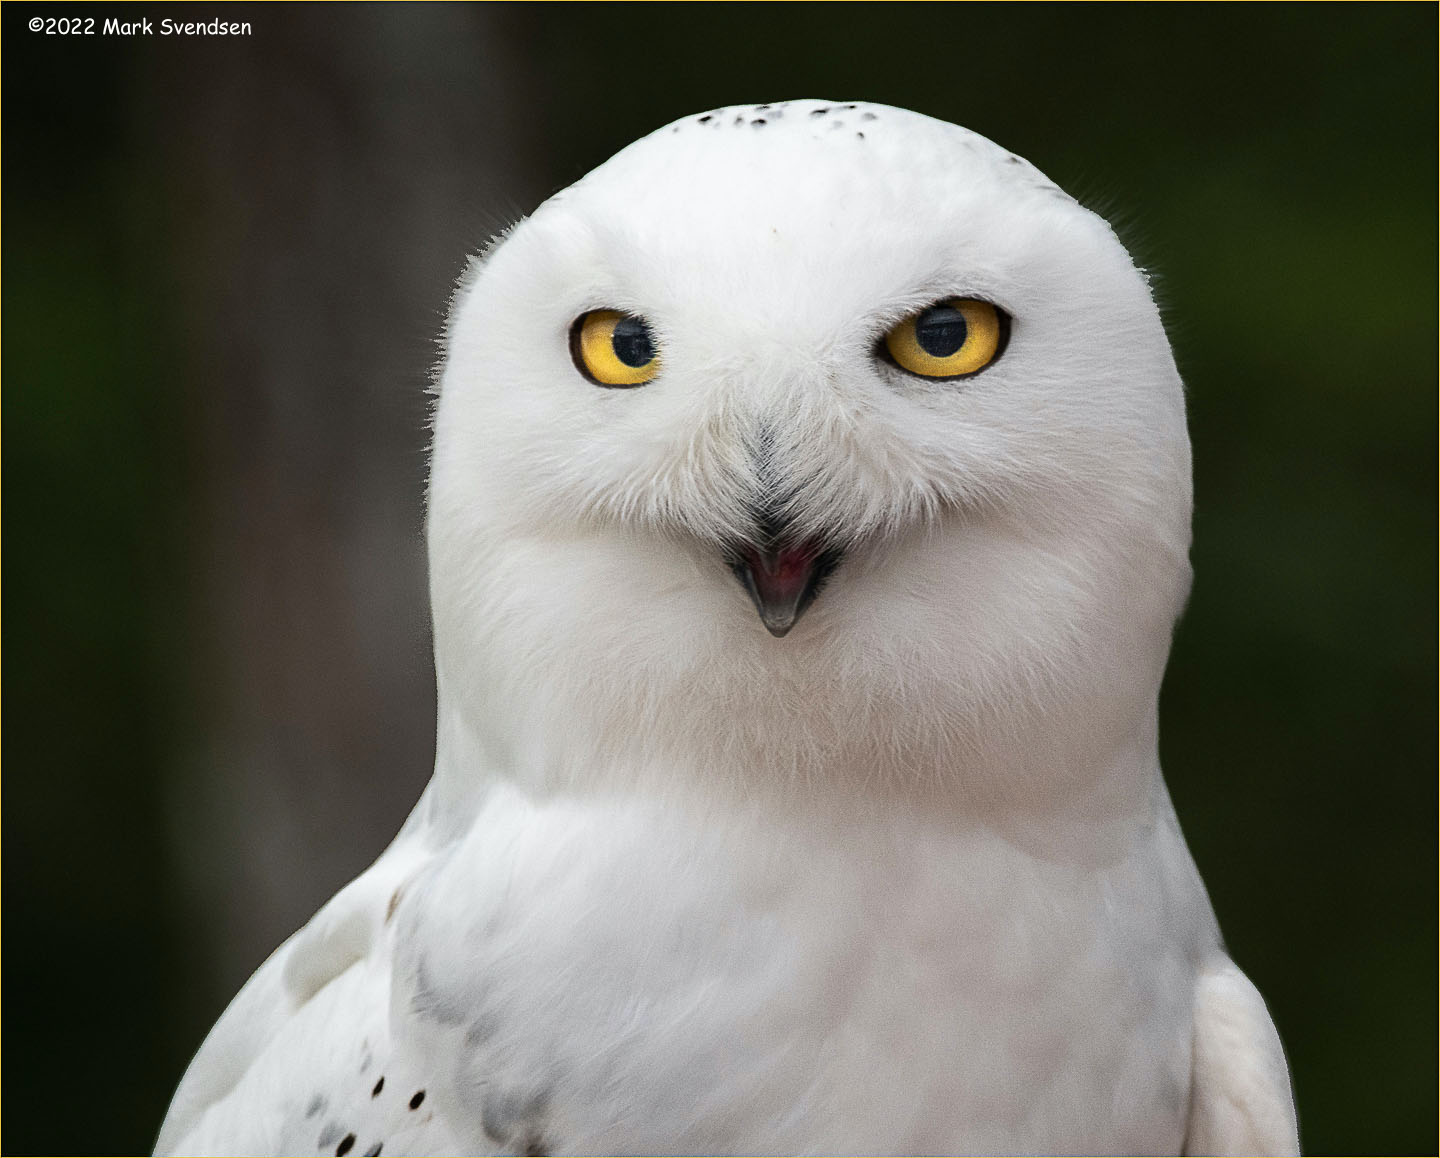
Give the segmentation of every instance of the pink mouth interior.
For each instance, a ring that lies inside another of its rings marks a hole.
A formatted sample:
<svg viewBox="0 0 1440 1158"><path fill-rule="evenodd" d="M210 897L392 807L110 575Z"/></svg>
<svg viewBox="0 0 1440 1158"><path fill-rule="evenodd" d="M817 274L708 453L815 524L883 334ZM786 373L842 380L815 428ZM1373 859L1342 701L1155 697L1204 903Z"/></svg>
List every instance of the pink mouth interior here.
<svg viewBox="0 0 1440 1158"><path fill-rule="evenodd" d="M786 547L772 555L745 548L743 553L761 598L767 603L780 604L799 600L811 576L820 550L815 544L807 543L792 547Z"/></svg>

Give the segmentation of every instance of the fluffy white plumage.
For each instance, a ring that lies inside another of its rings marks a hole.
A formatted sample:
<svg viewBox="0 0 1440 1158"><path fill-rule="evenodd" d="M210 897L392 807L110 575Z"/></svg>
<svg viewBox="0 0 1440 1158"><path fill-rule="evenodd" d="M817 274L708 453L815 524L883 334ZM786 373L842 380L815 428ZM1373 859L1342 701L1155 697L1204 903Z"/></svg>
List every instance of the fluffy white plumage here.
<svg viewBox="0 0 1440 1158"><path fill-rule="evenodd" d="M428 531L440 709L435 777L392 847L261 967L208 1037L176 1094L158 1149L188 1153L1294 1153L1298 1147L1284 1056L1258 993L1228 959L1162 782L1156 754L1157 689L1189 580L1190 457L1180 380L1146 283L1108 227L1021 160L966 130L886 106L792 102L691 116L636 143L536 211L479 261L455 297L436 417ZM915 378L876 355L881 335L934 302L958 297L994 302L1013 320L1008 347L982 373L955 382ZM844 553L805 617L781 640L766 630L737 574L776 531ZM663 368L645 387L606 390L581 377L569 346L572 321L600 307L648 318Z"/></svg>

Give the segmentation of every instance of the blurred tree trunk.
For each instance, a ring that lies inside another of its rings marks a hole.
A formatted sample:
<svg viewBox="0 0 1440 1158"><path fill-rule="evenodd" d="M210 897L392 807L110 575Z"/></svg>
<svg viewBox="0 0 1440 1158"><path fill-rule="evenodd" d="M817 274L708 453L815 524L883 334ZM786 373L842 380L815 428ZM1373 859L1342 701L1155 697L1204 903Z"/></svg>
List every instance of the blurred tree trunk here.
<svg viewBox="0 0 1440 1158"><path fill-rule="evenodd" d="M181 900L214 989L195 1003L209 1016L277 944L384 848L426 782L433 754L434 698L423 538L429 376L448 297L465 257L538 200L522 71L503 7L379 6L260 7L228 18L252 20L253 36L172 54L156 72L155 121L173 135L165 147L189 352L190 420L203 485L194 516L193 694L200 713L192 760L172 791L171 825L183 878Z"/></svg>

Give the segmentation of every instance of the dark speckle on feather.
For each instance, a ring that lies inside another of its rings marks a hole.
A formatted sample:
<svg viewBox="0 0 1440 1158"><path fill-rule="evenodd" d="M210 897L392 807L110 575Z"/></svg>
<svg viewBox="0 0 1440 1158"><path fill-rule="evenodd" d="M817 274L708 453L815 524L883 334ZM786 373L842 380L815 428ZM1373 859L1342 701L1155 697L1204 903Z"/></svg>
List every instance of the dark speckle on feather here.
<svg viewBox="0 0 1440 1158"><path fill-rule="evenodd" d="M321 1150L329 1149L341 1136L343 1129L338 1123L332 1121L323 1128L317 1140L317 1148Z"/></svg>
<svg viewBox="0 0 1440 1158"><path fill-rule="evenodd" d="M311 1100L307 1107L305 1114L306 1120L317 1116L325 1109L327 1102L323 1095L316 1094Z"/></svg>
<svg viewBox="0 0 1440 1158"><path fill-rule="evenodd" d="M418 1109L425 1099L426 1094L423 1089L416 1092L409 1101L409 1109L413 1111Z"/></svg>
<svg viewBox="0 0 1440 1158"><path fill-rule="evenodd" d="M377 1142L374 1146L364 1152L363 1158L377 1158L382 1153L383 1143Z"/></svg>
<svg viewBox="0 0 1440 1158"><path fill-rule="evenodd" d="M865 140L865 134L862 132L856 132L856 138L860 140Z"/></svg>
<svg viewBox="0 0 1440 1158"><path fill-rule="evenodd" d="M372 1088L371 1097L373 1098L377 1097L382 1092L385 1081L383 1074Z"/></svg>
<svg viewBox="0 0 1440 1158"><path fill-rule="evenodd" d="M866 112L859 118L863 121L873 121L878 119L876 114L872 112Z"/></svg>
<svg viewBox="0 0 1440 1158"><path fill-rule="evenodd" d="M464 1037L465 1044L472 1047L482 1044L494 1036L497 1029L496 1019L490 1015L482 1015L474 1020L467 1028Z"/></svg>
<svg viewBox="0 0 1440 1158"><path fill-rule="evenodd" d="M336 1148L335 1153L338 1158L343 1158L344 1155L348 1154L355 1144L356 1136L352 1133L348 1133L341 1139Z"/></svg>
<svg viewBox="0 0 1440 1158"><path fill-rule="evenodd" d="M481 1098L481 1126L488 1138L521 1154L534 1155L548 1154L551 1148L544 1139L543 1120L549 1101L549 1092L543 1089L527 1094L497 1091L491 1088Z"/></svg>
<svg viewBox="0 0 1440 1158"><path fill-rule="evenodd" d="M822 107L812 110L809 114L810 117L822 117L828 114L830 110L828 107Z"/></svg>
<svg viewBox="0 0 1440 1158"><path fill-rule="evenodd" d="M751 122L752 127L760 128L766 125L767 121L763 118L757 118Z"/></svg>
<svg viewBox="0 0 1440 1158"><path fill-rule="evenodd" d="M410 1003L412 1011L418 1016L448 1026L458 1026L465 1021L465 1009L453 1000L449 1000L433 986L425 961L422 957L416 965Z"/></svg>

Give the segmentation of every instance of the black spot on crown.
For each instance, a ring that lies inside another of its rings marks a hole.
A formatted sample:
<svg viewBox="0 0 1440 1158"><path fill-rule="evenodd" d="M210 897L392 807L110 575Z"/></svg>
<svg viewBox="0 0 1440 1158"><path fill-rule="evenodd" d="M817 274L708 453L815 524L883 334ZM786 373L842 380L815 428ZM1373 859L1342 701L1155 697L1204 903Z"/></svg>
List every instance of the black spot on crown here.
<svg viewBox="0 0 1440 1158"><path fill-rule="evenodd" d="M697 123L704 124L708 123L714 118L710 113L697 118Z"/></svg>
<svg viewBox="0 0 1440 1158"><path fill-rule="evenodd" d="M751 127L760 128L765 126L768 122L763 118L757 118L751 122Z"/></svg>
<svg viewBox="0 0 1440 1158"><path fill-rule="evenodd" d="M821 107L810 111L809 116L814 117L822 117L828 114L830 110L828 107Z"/></svg>
<svg viewBox="0 0 1440 1158"><path fill-rule="evenodd" d="M878 119L877 115L872 112L866 112L859 118L863 121L873 121Z"/></svg>

